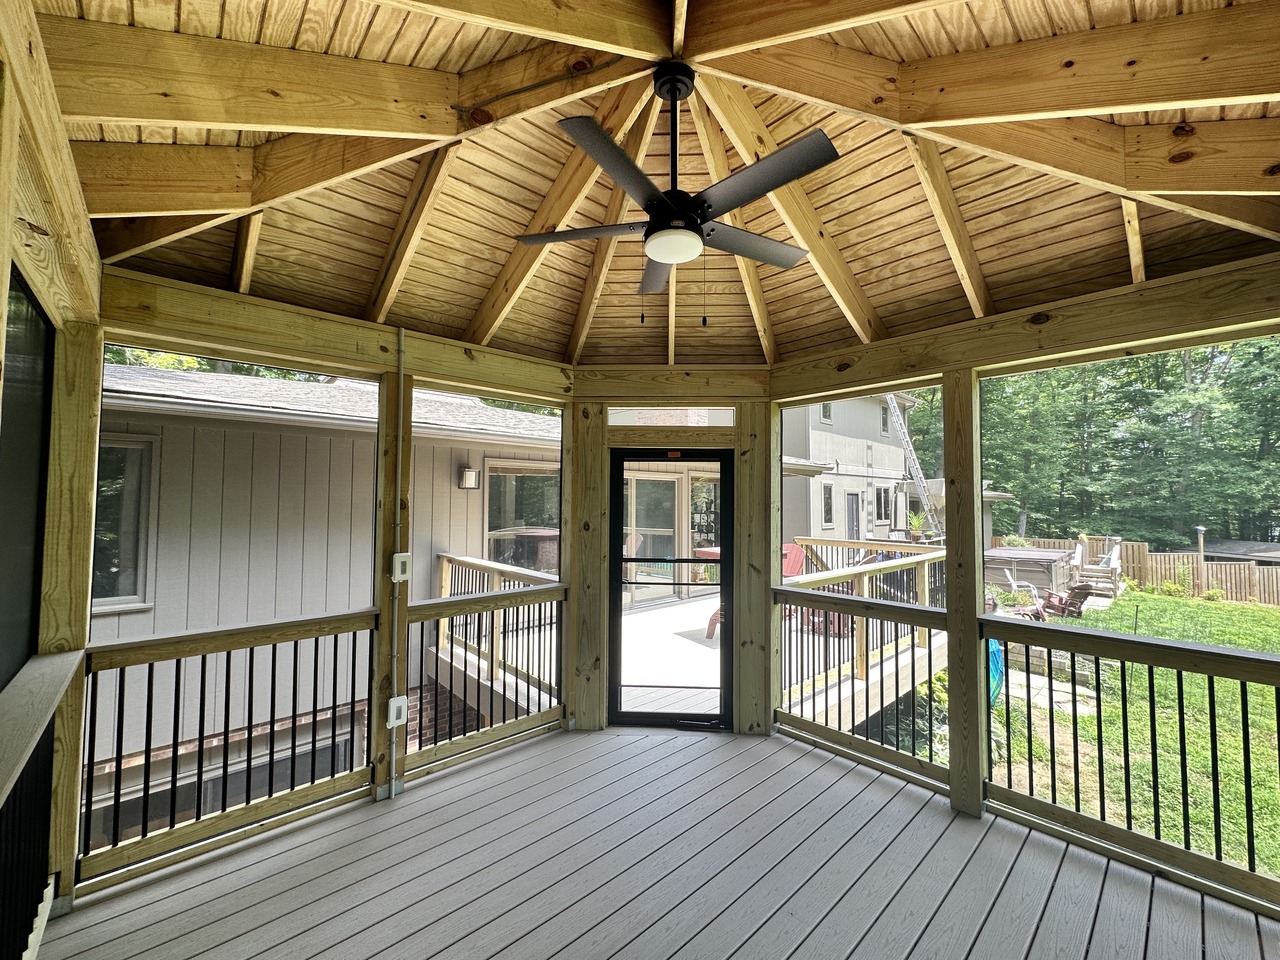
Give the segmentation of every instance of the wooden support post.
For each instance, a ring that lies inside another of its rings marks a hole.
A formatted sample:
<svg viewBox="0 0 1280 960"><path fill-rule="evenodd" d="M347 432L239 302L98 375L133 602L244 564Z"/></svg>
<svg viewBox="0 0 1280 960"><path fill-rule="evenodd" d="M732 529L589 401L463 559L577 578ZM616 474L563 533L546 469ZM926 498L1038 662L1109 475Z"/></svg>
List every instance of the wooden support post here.
<svg viewBox="0 0 1280 960"><path fill-rule="evenodd" d="M853 627L854 639L854 666L855 678L868 683L869 653L869 638L868 621L865 616L854 617ZM854 581L854 594L860 596L865 596L866 584L866 574L856 574Z"/></svg>
<svg viewBox="0 0 1280 960"><path fill-rule="evenodd" d="M929 598L928 583L928 562L922 562L915 565L915 577L916 585L914 602L919 606L928 605ZM914 631L915 635L915 642L918 646L927 647L929 642L929 629L924 627L916 627Z"/></svg>
<svg viewBox="0 0 1280 960"><path fill-rule="evenodd" d="M489 661L489 675L491 683L496 683L497 673L503 661L503 611L495 609L492 613ZM489 575L489 591L494 592L501 592L503 585L503 577L501 573L494 572Z"/></svg>
<svg viewBox="0 0 1280 960"><path fill-rule="evenodd" d="M566 707L566 724L585 730L599 730L607 726L609 569L608 562L608 505L609 457L606 441L606 408L602 402L571 402L565 406L562 457L562 579L571 584L566 607L566 624L562 662L562 697Z"/></svg>
<svg viewBox="0 0 1280 960"><path fill-rule="evenodd" d="M17 182L18 166L19 113L13 72L0 62L0 184L7 185L0 193L0 390L2 390L5 352L6 318L11 267L13 255L11 226L14 222L15 208L13 185Z"/></svg>
<svg viewBox="0 0 1280 960"><path fill-rule="evenodd" d="M780 702L780 653L781 609L772 602L772 585L781 582L780 525L780 472L774 469L774 452L780 450L780 409L767 401L750 401L737 404L737 453L734 480L734 591L735 605L733 627L733 721L735 733L768 734L772 726L775 708Z"/></svg>
<svg viewBox="0 0 1280 960"><path fill-rule="evenodd" d="M407 693L408 655L408 584L397 591L391 579L392 555L397 552L396 521L398 516L404 540L408 542L413 381L411 377L388 373L381 376L379 398L378 512L377 522L378 594L379 614L373 665L373 697L367 713L372 735L372 783L375 797L380 799L390 794L392 734L386 727L387 703L390 697ZM396 769L402 771L407 727L402 726L395 731ZM396 499L398 475L400 498Z"/></svg>
<svg viewBox="0 0 1280 960"><path fill-rule="evenodd" d="M977 622L983 591L981 532L981 464L979 446L979 380L972 368L947 372L942 379L947 545L946 559L950 762L950 798L953 809L978 817L983 810L989 746L986 689L987 658Z"/></svg>
<svg viewBox="0 0 1280 960"><path fill-rule="evenodd" d="M451 595L451 585L452 561L446 557L440 556L440 564L438 590L436 595L440 598L445 598ZM437 652L443 652L447 644L451 644L451 637L449 631L449 618L445 617L437 621Z"/></svg>
<svg viewBox="0 0 1280 960"><path fill-rule="evenodd" d="M42 580L38 650L41 655L82 650L87 645L90 625L91 575L95 512L103 346L102 327L68 320L56 334L53 361L53 393L46 502L45 548ZM57 898L70 897L74 885L82 773L83 683L72 683L55 714L55 741L49 872L58 876Z"/></svg>

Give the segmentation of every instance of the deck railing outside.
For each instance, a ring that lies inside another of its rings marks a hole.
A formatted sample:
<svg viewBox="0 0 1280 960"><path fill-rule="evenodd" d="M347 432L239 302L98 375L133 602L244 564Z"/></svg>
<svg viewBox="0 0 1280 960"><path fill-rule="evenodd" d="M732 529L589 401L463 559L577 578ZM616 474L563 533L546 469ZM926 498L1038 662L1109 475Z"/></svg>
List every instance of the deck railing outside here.
<svg viewBox="0 0 1280 960"><path fill-rule="evenodd" d="M86 880L368 784L370 747L368 723L375 614L372 610L339 616L91 646L86 656L87 684L79 880Z"/></svg>
<svg viewBox="0 0 1280 960"><path fill-rule="evenodd" d="M997 642L1008 670L1004 683L989 691L992 744L988 794L992 800L1055 821L1273 901L1280 895L1280 684L1280 656L1143 637L1030 624L999 617L983 617L984 634Z"/></svg>
<svg viewBox="0 0 1280 960"><path fill-rule="evenodd" d="M407 770L430 760L432 748L479 731L517 723L524 725L560 718L560 649L565 587L545 574L480 559L441 554L442 597L410 605L409 720Z"/></svg>
<svg viewBox="0 0 1280 960"><path fill-rule="evenodd" d="M861 565L794 577L774 592L774 601L782 607L780 722L799 726L819 736L842 739L941 782L947 781L945 613L929 602L940 598L943 551L911 552L905 556L881 559L880 545L865 551ZM840 550L855 549L841 541Z"/></svg>

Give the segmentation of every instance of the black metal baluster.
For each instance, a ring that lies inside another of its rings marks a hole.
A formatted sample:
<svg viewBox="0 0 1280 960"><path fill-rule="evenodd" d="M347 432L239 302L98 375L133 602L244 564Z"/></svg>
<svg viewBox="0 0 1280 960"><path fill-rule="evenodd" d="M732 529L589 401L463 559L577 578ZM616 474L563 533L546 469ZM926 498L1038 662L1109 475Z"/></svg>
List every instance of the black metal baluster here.
<svg viewBox="0 0 1280 960"><path fill-rule="evenodd" d="M311 638L313 680L311 700L311 758L310 783L315 783L317 779L316 757L317 749L318 698L319 694L319 662L321 643L321 637Z"/></svg>
<svg viewBox="0 0 1280 960"><path fill-rule="evenodd" d="M1054 697L1053 680L1053 649L1045 647L1046 663L1049 734L1050 776L1050 798L1052 803L1057 804L1057 771L1056 734L1056 705Z"/></svg>
<svg viewBox="0 0 1280 960"><path fill-rule="evenodd" d="M1155 678L1153 665L1148 664L1147 672L1148 680L1148 704L1150 735L1150 742L1152 769L1152 791L1153 801L1154 835L1157 840L1161 838L1160 794L1159 785L1159 765L1156 716Z"/></svg>
<svg viewBox="0 0 1280 960"><path fill-rule="evenodd" d="M83 803L83 827L81 833L81 842L82 856L89 855L92 838L92 821L96 758L98 698L99 692L99 674L95 671L88 675L89 703L87 719L88 732L85 743L88 759L84 772Z"/></svg>
<svg viewBox="0 0 1280 960"><path fill-rule="evenodd" d="M340 635L334 634L332 638L333 642L333 659L330 712L330 750L329 777L336 776L338 772L336 742L338 719L338 700L339 686L338 682L339 660L339 647ZM352 632L352 642L354 643L356 633Z"/></svg>
<svg viewBox="0 0 1280 960"><path fill-rule="evenodd" d="M1011 738L1011 669L1011 665L1008 641L1002 641L1003 655L1005 668L1004 687L1004 717L1006 748L1006 787L1012 788L1012 761ZM931 648L933 638L931 629L927 638Z"/></svg>
<svg viewBox="0 0 1280 960"><path fill-rule="evenodd" d="M151 789L151 772L153 748L152 730L153 726L154 686L154 663L147 663L147 685L145 715L142 798L141 837L146 837L149 833Z"/></svg>
<svg viewBox="0 0 1280 960"><path fill-rule="evenodd" d="M350 762L348 772L354 769L357 740L356 735L356 683L358 675L358 632L352 631L350 644L351 654L350 672L347 685L349 696L349 743L348 752L350 756ZM369 646L372 647L373 630L367 632L370 639ZM366 751L366 765L369 761L369 755Z"/></svg>
<svg viewBox="0 0 1280 960"><path fill-rule="evenodd" d="M174 685L172 731L172 744L170 778L169 827L171 829L177 824L177 808L179 749L181 730L180 726L182 710L182 686L183 660L179 659L174 661Z"/></svg>
<svg viewBox="0 0 1280 960"><path fill-rule="evenodd" d="M224 683L223 726L221 797L221 810L225 812L228 805L228 792L230 744L231 693L232 687L232 653L229 649L225 652Z"/></svg>
<svg viewBox="0 0 1280 960"><path fill-rule="evenodd" d="M199 707L197 755L197 772L195 788L195 820L201 820L203 812L205 739L206 735L206 711L207 655L202 654L200 660L200 682Z"/></svg>
<svg viewBox="0 0 1280 960"><path fill-rule="evenodd" d="M1240 680L1240 696L1242 727L1242 753L1245 800L1247 858L1249 871L1257 872L1256 856L1255 823L1254 817L1249 710L1248 705L1248 686L1246 681Z"/></svg>
<svg viewBox="0 0 1280 960"><path fill-rule="evenodd" d="M373 655L372 642L373 632L369 631L366 651L369 668L366 672L367 676L366 703L371 704L373 699L374 687ZM365 729L366 745L366 757L372 757L372 726L366 717Z"/></svg>
<svg viewBox="0 0 1280 960"><path fill-rule="evenodd" d="M928 695L927 699L928 721L928 758L930 762L934 762L934 699L933 692L934 675L932 655L933 647L931 638L927 651L927 666L928 674L927 687Z"/></svg>
<svg viewBox="0 0 1280 960"><path fill-rule="evenodd" d="M1178 726L1182 801L1183 843L1185 849L1190 850L1190 840L1189 793L1184 692L1184 674L1182 670L1175 671L1178 714Z"/></svg>
<svg viewBox="0 0 1280 960"><path fill-rule="evenodd" d="M455 645L451 640L449 647L448 682L448 697L446 703L448 711L446 728L448 741L454 738L454 675ZM449 622L450 628L450 637L453 637L453 625L456 619L460 621L465 630L468 622L466 615L458 618L450 618Z"/></svg>
<svg viewBox="0 0 1280 960"><path fill-rule="evenodd" d="M419 653L418 720L418 738L417 750L423 749L423 738L425 727L425 694L428 674L426 666L427 652L427 623L422 623L416 624Z"/></svg>
<svg viewBox="0 0 1280 960"><path fill-rule="evenodd" d="M440 743L440 730L441 686L438 674L439 666L439 646L437 646L436 672L436 679L432 686L433 720L433 745ZM440 621L432 621L438 631ZM446 630L448 623L446 619Z"/></svg>
<svg viewBox="0 0 1280 960"><path fill-rule="evenodd" d="M278 645L273 644L269 647L271 664L268 745L268 797L274 796L275 788L276 713Z"/></svg>
<svg viewBox="0 0 1280 960"><path fill-rule="evenodd" d="M1219 782L1219 764L1217 730L1216 699L1215 678L1211 675L1207 677L1210 737L1212 796L1213 794L1215 853L1215 858L1222 861L1221 800Z"/></svg>
<svg viewBox="0 0 1280 960"><path fill-rule="evenodd" d="M1099 818L1106 822L1105 789L1105 770L1103 727L1103 690L1101 678L1101 657L1094 656L1095 698L1095 715L1097 755Z"/></svg>
<svg viewBox="0 0 1280 960"><path fill-rule="evenodd" d="M112 847L117 846L120 841L120 808L122 785L122 768L124 729L124 708L127 668L121 666L118 670L115 735L116 747L114 780Z"/></svg>
<svg viewBox="0 0 1280 960"><path fill-rule="evenodd" d="M1123 751L1125 808L1126 812L1126 828L1132 831L1133 827L1131 785L1130 742L1129 727L1127 661L1120 660L1120 671Z"/></svg>
<svg viewBox="0 0 1280 960"><path fill-rule="evenodd" d="M1069 687L1071 694L1072 720L1073 777L1075 809L1079 813L1081 809L1080 786L1080 766L1079 733L1077 677L1076 668L1077 663L1076 654L1073 650L1069 655L1070 682Z"/></svg>
<svg viewBox="0 0 1280 960"><path fill-rule="evenodd" d="M1024 664L1027 700L1027 755L1028 777L1028 795L1035 797L1033 734L1034 729L1032 708L1033 702L1033 690L1031 680L1031 671L1030 656L1031 648L1030 644L1024 644Z"/></svg>
<svg viewBox="0 0 1280 960"><path fill-rule="evenodd" d="M297 750L297 731L299 688L299 669L300 665L299 650L299 640L295 639L292 643L291 707L290 712L290 746L289 787L292 791L296 786Z"/></svg>

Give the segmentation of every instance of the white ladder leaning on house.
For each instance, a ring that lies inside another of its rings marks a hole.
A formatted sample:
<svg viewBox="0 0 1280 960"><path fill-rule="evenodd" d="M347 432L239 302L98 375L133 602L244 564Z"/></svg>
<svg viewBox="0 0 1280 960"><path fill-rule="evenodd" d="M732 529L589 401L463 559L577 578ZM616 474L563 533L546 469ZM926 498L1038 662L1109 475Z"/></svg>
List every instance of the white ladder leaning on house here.
<svg viewBox="0 0 1280 960"><path fill-rule="evenodd" d="M903 449L909 474L915 486L930 528L936 533L941 533L942 527L927 490L921 467L895 396L889 392L885 397L892 422Z"/></svg>

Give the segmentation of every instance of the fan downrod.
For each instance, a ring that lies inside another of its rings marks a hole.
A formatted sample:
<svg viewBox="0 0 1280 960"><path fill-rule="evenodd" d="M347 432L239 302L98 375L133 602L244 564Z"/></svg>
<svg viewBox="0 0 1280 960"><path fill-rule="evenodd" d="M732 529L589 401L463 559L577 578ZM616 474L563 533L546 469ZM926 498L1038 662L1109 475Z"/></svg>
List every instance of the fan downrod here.
<svg viewBox="0 0 1280 960"><path fill-rule="evenodd" d="M665 101L676 103L685 101L693 92L695 75L693 69L682 62L669 61L657 64L654 74L654 91L656 96Z"/></svg>

